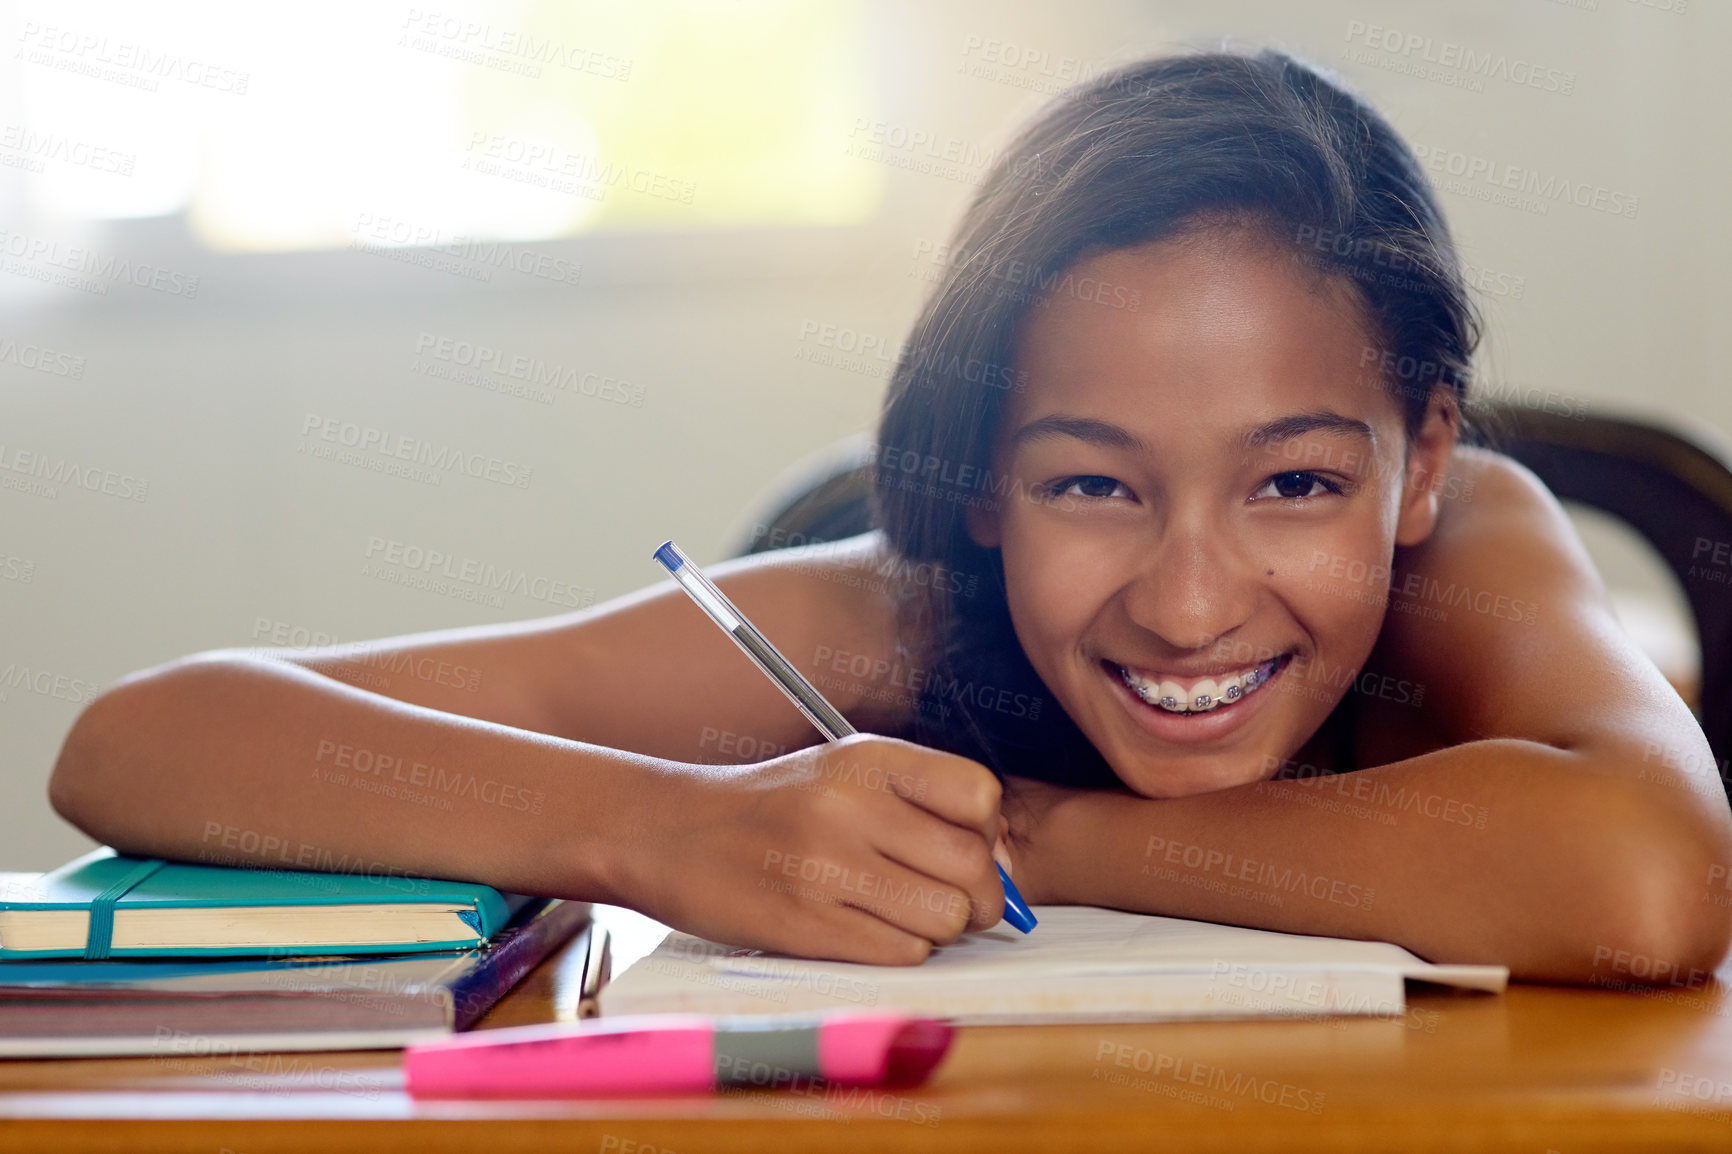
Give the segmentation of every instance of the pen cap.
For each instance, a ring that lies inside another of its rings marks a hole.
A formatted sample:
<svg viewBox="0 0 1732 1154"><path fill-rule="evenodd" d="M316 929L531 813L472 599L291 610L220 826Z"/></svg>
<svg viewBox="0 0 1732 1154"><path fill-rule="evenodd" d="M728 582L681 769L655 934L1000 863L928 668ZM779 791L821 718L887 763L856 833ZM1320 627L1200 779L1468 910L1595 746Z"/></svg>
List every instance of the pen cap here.
<svg viewBox="0 0 1732 1154"><path fill-rule="evenodd" d="M689 560L670 539L654 552L653 557L718 626L731 634L742 626L742 619L723 593Z"/></svg>
<svg viewBox="0 0 1732 1154"><path fill-rule="evenodd" d="M819 1063L825 1079L842 1084L912 1086L923 1082L942 1060L953 1039L956 1027L941 1020L884 1014L839 1014L826 1017L819 1030Z"/></svg>

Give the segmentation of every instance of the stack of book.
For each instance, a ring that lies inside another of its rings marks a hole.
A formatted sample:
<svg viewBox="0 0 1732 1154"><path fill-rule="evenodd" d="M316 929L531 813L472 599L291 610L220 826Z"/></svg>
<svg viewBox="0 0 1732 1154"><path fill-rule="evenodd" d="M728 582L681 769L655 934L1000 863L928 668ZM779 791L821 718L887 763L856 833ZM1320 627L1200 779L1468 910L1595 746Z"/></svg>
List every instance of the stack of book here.
<svg viewBox="0 0 1732 1154"><path fill-rule="evenodd" d="M589 932L589 903L506 895L484 885L405 877L226 868L123 856L105 847L45 875L0 875L0 1056L53 1056L392 1048L466 1029L528 971L575 935Z"/></svg>

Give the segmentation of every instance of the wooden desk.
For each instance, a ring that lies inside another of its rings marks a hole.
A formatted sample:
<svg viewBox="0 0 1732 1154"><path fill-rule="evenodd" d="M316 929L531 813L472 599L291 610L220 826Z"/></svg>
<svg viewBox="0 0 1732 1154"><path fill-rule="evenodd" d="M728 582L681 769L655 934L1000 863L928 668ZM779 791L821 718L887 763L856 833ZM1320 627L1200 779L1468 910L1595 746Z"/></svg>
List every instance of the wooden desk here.
<svg viewBox="0 0 1732 1154"><path fill-rule="evenodd" d="M1518 986L1503 996L1416 994L1404 1021L1336 1019L965 1030L931 1084L910 1094L817 1088L810 1094L755 1092L710 1098L522 1103L419 1103L402 1093L395 1051L237 1056L0 1062L0 1151L149 1149L244 1154L329 1150L434 1152L452 1150L713 1154L775 1150L1065 1152L1158 1149L1166 1151L1517 1150L1531 1153L1732 1149L1732 986L1723 982L1703 990L1651 994ZM571 1017L580 960L569 952L554 956L493 1010L483 1028Z"/></svg>

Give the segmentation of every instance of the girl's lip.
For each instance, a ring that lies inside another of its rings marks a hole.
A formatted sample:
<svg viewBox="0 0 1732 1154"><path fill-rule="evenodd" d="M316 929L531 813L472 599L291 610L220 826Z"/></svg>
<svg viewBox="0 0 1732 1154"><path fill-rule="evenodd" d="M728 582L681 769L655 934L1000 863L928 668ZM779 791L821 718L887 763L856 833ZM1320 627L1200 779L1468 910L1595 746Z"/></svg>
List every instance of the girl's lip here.
<svg viewBox="0 0 1732 1154"><path fill-rule="evenodd" d="M1239 730L1263 710L1263 701L1270 696L1270 685L1281 677L1290 662L1290 655L1284 655L1272 674L1252 693L1238 702L1203 713L1189 714L1173 713L1143 701L1123 680L1112 663L1103 661L1097 667L1135 724L1146 733L1165 742L1184 745L1197 745L1215 742Z"/></svg>

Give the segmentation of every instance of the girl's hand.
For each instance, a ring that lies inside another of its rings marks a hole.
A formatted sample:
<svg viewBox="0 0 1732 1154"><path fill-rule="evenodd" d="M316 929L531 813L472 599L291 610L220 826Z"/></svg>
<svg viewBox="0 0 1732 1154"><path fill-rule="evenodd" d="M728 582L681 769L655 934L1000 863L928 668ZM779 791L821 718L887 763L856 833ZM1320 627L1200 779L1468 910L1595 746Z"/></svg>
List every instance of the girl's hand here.
<svg viewBox="0 0 1732 1154"><path fill-rule="evenodd" d="M1063 802L1102 791L1074 789L1023 778L1008 777L1003 784L1000 855L1009 858L1006 868L1027 904L1052 904L1066 901L1057 888L1056 858L1066 850L1054 828L1053 815Z"/></svg>
<svg viewBox="0 0 1732 1154"><path fill-rule="evenodd" d="M933 946L954 941L964 930L986 928L1000 921L1004 896L991 853L1000 833L998 781L988 769L970 760L891 738L859 733L842 741L803 749L763 763L726 767L696 766L667 781L667 792L651 797L625 873L623 901L683 931L726 943L808 956L877 964L915 964L924 960Z"/></svg>

